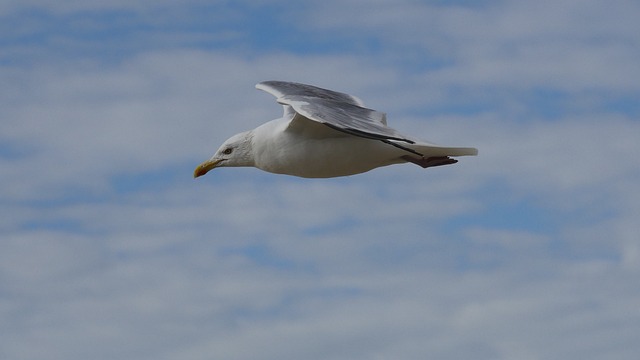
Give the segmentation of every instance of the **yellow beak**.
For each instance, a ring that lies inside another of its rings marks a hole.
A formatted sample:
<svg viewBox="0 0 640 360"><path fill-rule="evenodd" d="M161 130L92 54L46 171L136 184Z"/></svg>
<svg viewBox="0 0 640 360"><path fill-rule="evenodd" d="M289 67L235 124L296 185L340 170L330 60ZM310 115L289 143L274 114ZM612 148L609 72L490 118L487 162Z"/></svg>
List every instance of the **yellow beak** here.
<svg viewBox="0 0 640 360"><path fill-rule="evenodd" d="M208 160L202 163L195 168L194 173L194 178L196 178L204 175L211 170L217 166L222 160L221 159L218 159L214 160Z"/></svg>

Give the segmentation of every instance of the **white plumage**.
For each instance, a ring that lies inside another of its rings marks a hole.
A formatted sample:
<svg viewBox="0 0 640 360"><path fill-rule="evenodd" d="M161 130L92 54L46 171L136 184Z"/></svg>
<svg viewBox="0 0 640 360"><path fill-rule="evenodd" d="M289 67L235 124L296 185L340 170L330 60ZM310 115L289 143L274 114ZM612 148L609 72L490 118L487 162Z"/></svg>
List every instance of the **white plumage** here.
<svg viewBox="0 0 640 360"><path fill-rule="evenodd" d="M387 126L386 114L365 107L362 101L354 96L299 83L276 81L259 82L255 87L275 96L284 109L283 117L266 123L252 130L237 134L226 140L213 156L195 169L194 177L200 177L215 167L236 166L252 166L269 172L311 178L325 178L352 175L368 171L378 167L409 162L425 168L456 163L450 156L477 155L477 149L466 147L444 147L404 135Z"/></svg>

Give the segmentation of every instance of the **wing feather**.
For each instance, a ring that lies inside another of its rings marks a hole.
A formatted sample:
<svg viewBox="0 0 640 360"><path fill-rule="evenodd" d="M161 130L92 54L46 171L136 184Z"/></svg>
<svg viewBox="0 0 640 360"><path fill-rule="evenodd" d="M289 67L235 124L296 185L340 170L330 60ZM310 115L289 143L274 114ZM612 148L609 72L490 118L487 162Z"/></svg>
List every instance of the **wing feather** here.
<svg viewBox="0 0 640 360"><path fill-rule="evenodd" d="M277 97L277 102L283 105L285 117L289 118L293 121L300 121L299 117L292 116L297 113L309 120L321 123L336 130L356 136L374 139L402 141L409 143L415 142L386 125L386 114L365 107L362 101L356 97L351 95L304 84L279 81L266 81L257 84L256 88L267 92Z"/></svg>
<svg viewBox="0 0 640 360"><path fill-rule="evenodd" d="M265 81L257 84L256 88L267 92L273 95L277 98L290 95L304 96L316 98L334 100L340 102L348 103L363 107L366 105L357 97L347 94L310 85L292 82L278 81Z"/></svg>
<svg viewBox="0 0 640 360"><path fill-rule="evenodd" d="M352 104L337 101L329 99L316 98L305 96L288 95L278 99L279 103L290 106L299 114L310 120L318 122L328 126L336 130L348 133L356 136L381 140L393 140L414 143L414 141L409 139L394 129L386 126L380 120L385 118L384 113Z"/></svg>

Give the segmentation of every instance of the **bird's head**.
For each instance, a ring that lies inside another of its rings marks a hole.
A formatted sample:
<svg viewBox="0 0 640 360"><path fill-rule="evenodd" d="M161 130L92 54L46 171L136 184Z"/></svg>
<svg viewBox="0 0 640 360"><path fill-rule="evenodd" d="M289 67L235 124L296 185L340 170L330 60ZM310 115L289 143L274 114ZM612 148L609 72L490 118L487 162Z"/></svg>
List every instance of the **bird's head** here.
<svg viewBox="0 0 640 360"><path fill-rule="evenodd" d="M225 141L211 158L197 166L194 172L194 178L204 175L209 171L217 167L231 167L254 166L254 160L251 143L252 137L252 131L240 133L235 135Z"/></svg>

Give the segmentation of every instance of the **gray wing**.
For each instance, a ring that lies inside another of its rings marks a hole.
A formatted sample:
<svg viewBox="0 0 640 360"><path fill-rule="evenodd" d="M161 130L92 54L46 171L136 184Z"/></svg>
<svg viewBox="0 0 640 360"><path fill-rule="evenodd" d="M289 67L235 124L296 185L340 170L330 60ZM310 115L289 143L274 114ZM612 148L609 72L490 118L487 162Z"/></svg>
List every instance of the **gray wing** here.
<svg viewBox="0 0 640 360"><path fill-rule="evenodd" d="M309 120L321 123L336 130L356 136L386 141L393 140L414 143L411 139L386 125L386 114L366 108L360 100L350 95L303 84L275 81L257 83L256 88L269 92L277 97L277 101L285 107L285 116L291 116L292 121L297 121L296 113Z"/></svg>
<svg viewBox="0 0 640 360"><path fill-rule="evenodd" d="M357 97L347 94L321 88L314 86L292 82L278 81L265 81L257 84L256 88L267 92L278 98L285 96L304 96L338 101L364 107L364 103Z"/></svg>

